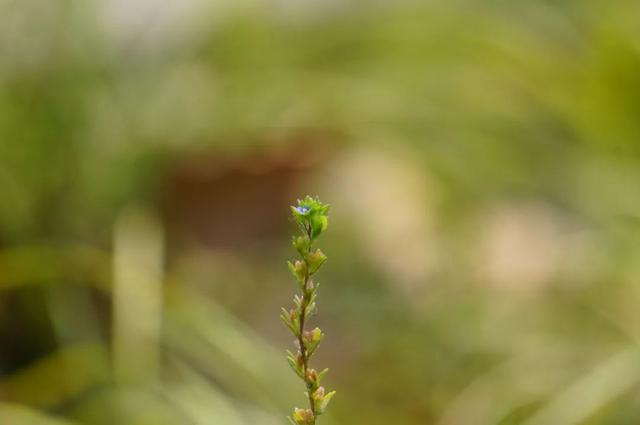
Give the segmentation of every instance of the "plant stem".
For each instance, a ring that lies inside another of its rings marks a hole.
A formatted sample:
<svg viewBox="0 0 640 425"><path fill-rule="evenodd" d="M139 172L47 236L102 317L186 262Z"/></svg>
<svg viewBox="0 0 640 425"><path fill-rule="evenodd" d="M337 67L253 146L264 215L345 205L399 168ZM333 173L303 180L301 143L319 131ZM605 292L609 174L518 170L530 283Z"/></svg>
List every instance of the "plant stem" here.
<svg viewBox="0 0 640 425"><path fill-rule="evenodd" d="M311 391L312 389L312 385L309 381L307 373L309 360L304 342L304 329L305 321L310 300L310 294L311 292L308 287L310 281L309 266L305 258L301 258L305 263L305 276L303 288L303 298L301 307L300 324L298 338L298 342L300 346L300 351L303 364L304 380L307 387L307 392L310 408L313 414L313 424L315 424L316 414L315 408ZM311 229L307 227L306 231L309 237ZM312 250L309 246L308 253Z"/></svg>
<svg viewBox="0 0 640 425"><path fill-rule="evenodd" d="M329 205L321 203L319 199L307 196L304 200L298 200L298 205L291 207L293 217L301 231L301 235L293 235L292 244L301 258L294 261L288 261L288 266L302 293L294 295L294 308L288 309L282 308L280 317L283 322L296 338L295 343L298 349L295 354L287 350L287 360L295 374L304 381L309 408L294 408L293 414L289 419L290 423L296 425L316 425L317 417L323 414L335 391L326 392L320 382L328 369L318 372L309 366L310 360L318 346L324 337L322 330L317 327L309 331L305 331L305 326L310 316L316 313L316 299L318 285L314 283L312 277L327 259L323 252L319 249L311 250L314 243L320 234L327 228Z"/></svg>

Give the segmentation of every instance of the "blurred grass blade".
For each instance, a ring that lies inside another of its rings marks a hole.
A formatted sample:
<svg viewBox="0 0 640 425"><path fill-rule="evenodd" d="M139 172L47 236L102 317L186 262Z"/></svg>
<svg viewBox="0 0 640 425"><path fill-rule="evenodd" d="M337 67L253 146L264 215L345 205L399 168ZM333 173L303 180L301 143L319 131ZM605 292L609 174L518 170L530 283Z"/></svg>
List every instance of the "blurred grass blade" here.
<svg viewBox="0 0 640 425"><path fill-rule="evenodd" d="M110 290L109 256L103 251L89 246L70 244L65 245L43 244L35 244L6 248L0 251L0 290L7 290L19 288L25 285L39 285L66 284L70 283L90 286L105 292Z"/></svg>
<svg viewBox="0 0 640 425"><path fill-rule="evenodd" d="M606 405L623 395L640 382L640 352L636 346L625 350L613 356L557 396L530 419L522 425L570 425L579 424L588 419Z"/></svg>
<svg viewBox="0 0 640 425"><path fill-rule="evenodd" d="M166 386L163 392L166 397L178 406L189 418L191 422L197 425L245 425L246 423L235 401L207 380L198 372L180 360L174 359L174 365L185 382Z"/></svg>
<svg viewBox="0 0 640 425"><path fill-rule="evenodd" d="M115 226L114 240L113 339L113 350L114 372L117 379L123 382L145 382L158 376L160 357L159 344L162 310L163 247L164 243L161 225L155 218L143 211L130 209L121 214Z"/></svg>
<svg viewBox="0 0 640 425"><path fill-rule="evenodd" d="M97 384L109 382L109 365L106 350L102 345L94 344L86 344L66 348L39 360L28 367L4 379L0 384L0 393L5 400L26 404L44 409L53 408L71 400ZM0 421L0 424L13 424L13 422Z"/></svg>
<svg viewBox="0 0 640 425"><path fill-rule="evenodd" d="M214 377L230 390L247 398L259 401L265 406L284 408L292 395L296 394L294 379L282 379L283 375L288 377L286 361L280 359L280 353L272 347L258 334L214 302L191 294L180 288L172 288L167 299L167 316L165 324L166 340L170 349L197 365L201 372ZM273 392L274 387L279 389Z"/></svg>

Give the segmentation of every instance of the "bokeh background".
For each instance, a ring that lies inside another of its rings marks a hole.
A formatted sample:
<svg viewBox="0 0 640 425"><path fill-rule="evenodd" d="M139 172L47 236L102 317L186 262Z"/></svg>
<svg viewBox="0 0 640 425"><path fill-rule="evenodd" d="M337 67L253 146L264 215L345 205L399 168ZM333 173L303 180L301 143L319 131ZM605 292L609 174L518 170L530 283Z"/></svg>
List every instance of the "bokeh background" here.
<svg viewBox="0 0 640 425"><path fill-rule="evenodd" d="M330 259L320 274L320 310L315 322L328 333L315 364L331 368L326 385L339 391L321 425L573 425L635 425L640 417L640 2L583 0L548 1L404 0L215 0L1 0L0 5L0 425L63 425L284 424L292 406L305 404L301 386L285 362L284 351L292 341L278 319L279 307L288 305L295 288L284 262L293 255L288 205L309 192L332 205L331 226L320 244Z"/></svg>

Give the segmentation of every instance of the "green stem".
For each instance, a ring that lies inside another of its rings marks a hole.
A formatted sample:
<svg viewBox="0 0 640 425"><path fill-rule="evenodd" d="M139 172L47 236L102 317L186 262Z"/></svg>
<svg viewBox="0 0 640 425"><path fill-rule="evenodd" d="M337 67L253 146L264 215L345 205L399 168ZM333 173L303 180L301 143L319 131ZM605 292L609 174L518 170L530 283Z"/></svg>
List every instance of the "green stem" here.
<svg viewBox="0 0 640 425"><path fill-rule="evenodd" d="M303 364L304 380L307 388L307 392L310 409L313 414L313 421L312 425L315 424L316 417L316 413L312 395L312 384L309 380L307 372L309 367L309 358L304 341L304 327L307 314L307 309L309 305L312 291L308 289L309 281L310 283L309 265L306 259L302 257L302 260L305 264L305 276L303 288L303 297L301 309L300 324L298 339L300 347L300 351ZM311 229L307 227L306 231L309 238L310 236ZM308 255L311 251L311 243L308 249Z"/></svg>

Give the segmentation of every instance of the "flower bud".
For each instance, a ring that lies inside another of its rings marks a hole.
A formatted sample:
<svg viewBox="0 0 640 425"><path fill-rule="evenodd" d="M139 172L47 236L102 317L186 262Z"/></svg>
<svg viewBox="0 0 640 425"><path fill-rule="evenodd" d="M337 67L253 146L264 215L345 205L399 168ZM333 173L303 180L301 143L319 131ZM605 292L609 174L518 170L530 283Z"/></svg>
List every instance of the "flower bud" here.
<svg viewBox="0 0 640 425"><path fill-rule="evenodd" d="M307 258L309 265L309 273L312 274L316 272L324 263L327 259L324 253L318 248L316 251L309 254Z"/></svg>
<svg viewBox="0 0 640 425"><path fill-rule="evenodd" d="M325 392L324 387L320 386L312 395L312 398L317 399L323 399L325 394Z"/></svg>
<svg viewBox="0 0 640 425"><path fill-rule="evenodd" d="M307 369L307 373L306 374L307 380L311 381L312 382L316 382L318 377L318 375L315 369Z"/></svg>
<svg viewBox="0 0 640 425"><path fill-rule="evenodd" d="M324 387L320 386L316 391L312 393L312 398L314 405L315 411L319 414L324 413L329 402L335 393L335 390L325 395Z"/></svg>
<svg viewBox="0 0 640 425"><path fill-rule="evenodd" d="M296 260L294 264L289 260L288 265L289 269L292 274L300 284L304 283L306 279L307 275L307 265L305 261Z"/></svg>
<svg viewBox="0 0 640 425"><path fill-rule="evenodd" d="M306 409L294 408L293 419L297 425L310 425L314 423L314 417L313 413L310 409Z"/></svg>
<svg viewBox="0 0 640 425"><path fill-rule="evenodd" d="M307 236L294 236L293 239L292 243L293 247L297 250L300 255L304 257L307 253L309 251L310 243L310 242Z"/></svg>
<svg viewBox="0 0 640 425"><path fill-rule="evenodd" d="M312 280L310 279L309 279L306 286L306 291L311 292L316 286Z"/></svg>

